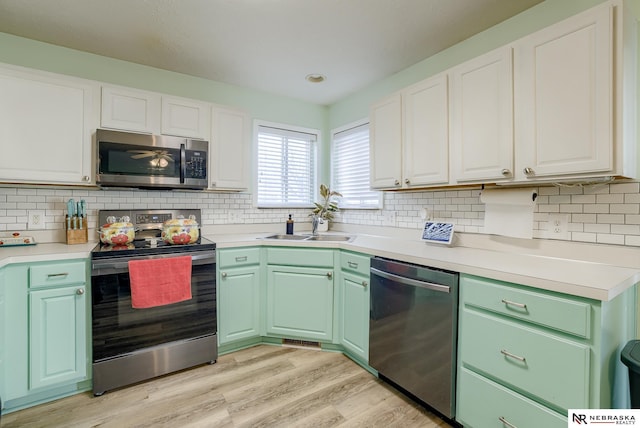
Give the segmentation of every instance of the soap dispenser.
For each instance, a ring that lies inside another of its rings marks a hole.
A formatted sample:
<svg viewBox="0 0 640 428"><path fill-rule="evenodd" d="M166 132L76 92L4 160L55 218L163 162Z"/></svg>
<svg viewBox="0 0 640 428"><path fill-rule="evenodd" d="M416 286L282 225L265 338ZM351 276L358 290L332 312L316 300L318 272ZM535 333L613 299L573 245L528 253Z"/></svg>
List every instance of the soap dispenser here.
<svg viewBox="0 0 640 428"><path fill-rule="evenodd" d="M294 221L291 214L289 214L289 217L287 221L286 222L286 234L291 235L294 233Z"/></svg>

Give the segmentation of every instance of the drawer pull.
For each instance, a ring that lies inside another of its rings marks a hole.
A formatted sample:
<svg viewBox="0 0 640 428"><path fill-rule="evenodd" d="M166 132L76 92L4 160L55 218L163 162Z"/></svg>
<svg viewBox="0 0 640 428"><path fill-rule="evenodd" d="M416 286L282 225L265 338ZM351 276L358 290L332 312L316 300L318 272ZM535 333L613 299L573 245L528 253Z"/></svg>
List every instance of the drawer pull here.
<svg viewBox="0 0 640 428"><path fill-rule="evenodd" d="M79 295L83 295L85 291L83 290L85 289L80 288L76 290L76 294Z"/></svg>
<svg viewBox="0 0 640 428"><path fill-rule="evenodd" d="M54 274L47 274L48 279L49 278L58 277L68 276L70 274L66 273L58 273Z"/></svg>
<svg viewBox="0 0 640 428"><path fill-rule="evenodd" d="M526 363L526 361L525 357L522 357L511 353L501 348L500 353L507 357L509 357L515 359L524 363Z"/></svg>
<svg viewBox="0 0 640 428"><path fill-rule="evenodd" d="M227 277L227 273L226 272L222 272L221 275L222 278L226 278Z"/></svg>
<svg viewBox="0 0 640 428"><path fill-rule="evenodd" d="M498 418L500 422L501 422L506 426L510 428L517 428L516 426L510 423L502 416L501 416Z"/></svg>
<svg viewBox="0 0 640 428"><path fill-rule="evenodd" d="M506 305L509 305L524 309L527 309L527 305L522 303L515 302L504 299L503 299L500 301Z"/></svg>
<svg viewBox="0 0 640 428"><path fill-rule="evenodd" d="M348 261L348 265L350 268L357 269L358 265L359 264L354 262Z"/></svg>
<svg viewBox="0 0 640 428"><path fill-rule="evenodd" d="M235 261L238 262L243 262L247 261L247 256L238 256L240 257L235 257Z"/></svg>
<svg viewBox="0 0 640 428"><path fill-rule="evenodd" d="M368 282L366 281L362 281L361 285L365 288L368 286Z"/></svg>

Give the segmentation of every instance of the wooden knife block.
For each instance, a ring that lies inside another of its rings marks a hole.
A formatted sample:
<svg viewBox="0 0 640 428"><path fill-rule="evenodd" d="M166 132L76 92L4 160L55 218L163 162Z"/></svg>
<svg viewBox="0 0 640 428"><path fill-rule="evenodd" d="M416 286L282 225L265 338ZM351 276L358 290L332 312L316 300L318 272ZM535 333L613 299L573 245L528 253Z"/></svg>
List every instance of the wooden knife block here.
<svg viewBox="0 0 640 428"><path fill-rule="evenodd" d="M68 229L67 226L68 225L67 220L68 217L65 217L66 241L67 244L79 244L88 242L88 236L87 219L85 218L82 219L82 223L83 229Z"/></svg>

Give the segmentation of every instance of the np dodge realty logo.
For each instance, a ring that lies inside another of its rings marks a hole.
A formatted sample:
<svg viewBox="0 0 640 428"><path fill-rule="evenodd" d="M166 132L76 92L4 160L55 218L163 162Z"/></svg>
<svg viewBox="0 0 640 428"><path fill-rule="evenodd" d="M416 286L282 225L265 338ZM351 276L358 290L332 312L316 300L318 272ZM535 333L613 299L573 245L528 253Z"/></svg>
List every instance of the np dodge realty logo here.
<svg viewBox="0 0 640 428"><path fill-rule="evenodd" d="M568 415L568 427L583 427L587 425L603 426L620 425L635 426L640 420L640 409L581 409L579 410L569 410Z"/></svg>

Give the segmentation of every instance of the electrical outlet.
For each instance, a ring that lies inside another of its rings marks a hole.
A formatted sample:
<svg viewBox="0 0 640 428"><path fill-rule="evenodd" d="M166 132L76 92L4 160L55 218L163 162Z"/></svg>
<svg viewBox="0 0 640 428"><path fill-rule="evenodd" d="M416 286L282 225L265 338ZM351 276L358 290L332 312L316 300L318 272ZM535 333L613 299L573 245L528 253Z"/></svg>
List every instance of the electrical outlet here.
<svg viewBox="0 0 640 428"><path fill-rule="evenodd" d="M239 213L233 211L229 211L231 212L228 212L228 222L231 224L235 224L240 223L241 215L240 217Z"/></svg>
<svg viewBox="0 0 640 428"><path fill-rule="evenodd" d="M551 212L548 216L546 236L550 239L569 239L568 225L569 221L569 214L551 214Z"/></svg>
<svg viewBox="0 0 640 428"><path fill-rule="evenodd" d="M391 226L395 227L396 225L396 211L384 211L382 216L383 216L382 222L384 227L385 226Z"/></svg>
<svg viewBox="0 0 640 428"><path fill-rule="evenodd" d="M27 228L30 230L38 230L45 229L45 211L41 210L28 210L28 223Z"/></svg>

